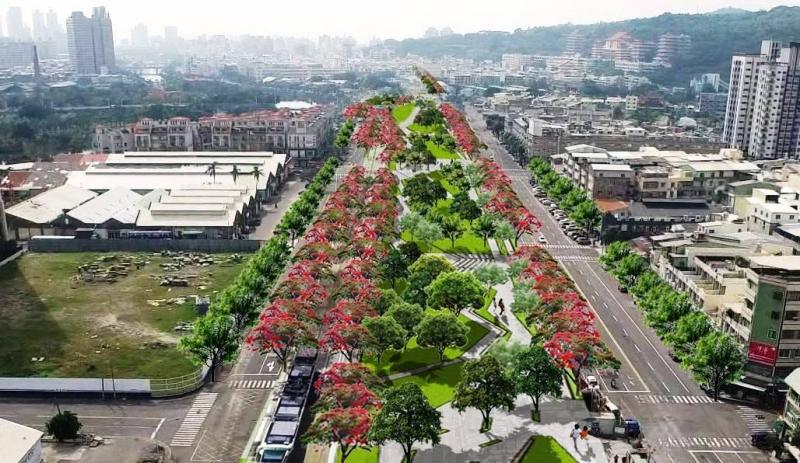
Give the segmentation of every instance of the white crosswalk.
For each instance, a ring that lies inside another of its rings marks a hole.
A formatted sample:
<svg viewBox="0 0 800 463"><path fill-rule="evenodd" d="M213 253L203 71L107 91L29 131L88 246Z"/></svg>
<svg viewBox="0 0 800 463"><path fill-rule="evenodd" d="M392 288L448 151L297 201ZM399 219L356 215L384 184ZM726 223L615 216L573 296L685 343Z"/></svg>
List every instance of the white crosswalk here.
<svg viewBox="0 0 800 463"><path fill-rule="evenodd" d="M556 255L554 258L559 261L566 262L598 262L598 258L593 256L560 256Z"/></svg>
<svg viewBox="0 0 800 463"><path fill-rule="evenodd" d="M188 447L192 445L215 401L217 400L218 393L199 393L191 407L187 412L181 425L169 445L176 447Z"/></svg>
<svg viewBox="0 0 800 463"><path fill-rule="evenodd" d="M654 445L654 448L700 448L702 447L714 449L746 449L751 448L750 438L746 437L683 437L679 438L675 437L662 437L651 441Z"/></svg>
<svg viewBox="0 0 800 463"><path fill-rule="evenodd" d="M549 244L541 246L547 249L591 249L591 247L590 246L586 246L575 244L565 244L567 245L561 244Z"/></svg>
<svg viewBox="0 0 800 463"><path fill-rule="evenodd" d="M473 270L478 267L486 264L492 261L492 257L488 255L470 254L446 254L445 256L451 261L458 270L463 272Z"/></svg>
<svg viewBox="0 0 800 463"><path fill-rule="evenodd" d="M235 380L230 383L232 388L239 389L267 389L271 388L273 384L273 380Z"/></svg>
<svg viewBox="0 0 800 463"><path fill-rule="evenodd" d="M770 427L764 418L764 413L746 406L738 406L736 411L744 420L749 429L754 432L759 431L771 431Z"/></svg>
<svg viewBox="0 0 800 463"><path fill-rule="evenodd" d="M706 404L711 404L715 403L712 398L704 395L692 395L688 396L676 395L636 395L636 399L641 403L654 404L683 404L687 405Z"/></svg>

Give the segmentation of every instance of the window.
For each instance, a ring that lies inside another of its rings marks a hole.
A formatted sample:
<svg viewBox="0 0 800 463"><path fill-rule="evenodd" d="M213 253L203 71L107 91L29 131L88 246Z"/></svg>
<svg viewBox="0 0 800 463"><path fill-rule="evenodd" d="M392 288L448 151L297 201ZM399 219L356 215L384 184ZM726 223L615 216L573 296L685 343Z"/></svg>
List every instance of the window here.
<svg viewBox="0 0 800 463"><path fill-rule="evenodd" d="M779 358L782 358L787 359L792 357L793 350L791 349L780 349L778 354Z"/></svg>
<svg viewBox="0 0 800 463"><path fill-rule="evenodd" d="M779 301L783 300L784 295L783 291L778 290L774 290L772 294L772 298Z"/></svg>
<svg viewBox="0 0 800 463"><path fill-rule="evenodd" d="M777 338L777 334L776 330L772 329L768 329L767 332L767 337L770 339L775 339ZM788 331L794 331L792 330L788 330L783 332L785 333L783 334L787 334Z"/></svg>

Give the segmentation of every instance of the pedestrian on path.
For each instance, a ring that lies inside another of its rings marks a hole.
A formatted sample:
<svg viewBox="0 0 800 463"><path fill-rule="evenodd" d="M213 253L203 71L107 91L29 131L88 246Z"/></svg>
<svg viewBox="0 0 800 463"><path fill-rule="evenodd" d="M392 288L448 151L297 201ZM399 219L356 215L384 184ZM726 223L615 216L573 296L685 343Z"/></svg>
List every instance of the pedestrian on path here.
<svg viewBox="0 0 800 463"><path fill-rule="evenodd" d="M500 298L498 304L500 311L499 309L499 314L502 315L503 315L505 310L505 306L502 298Z"/></svg>
<svg viewBox="0 0 800 463"><path fill-rule="evenodd" d="M580 428L579 424L576 423L573 430L571 432L570 437L572 438L574 447L576 451L578 450L577 443L577 441L580 436Z"/></svg>

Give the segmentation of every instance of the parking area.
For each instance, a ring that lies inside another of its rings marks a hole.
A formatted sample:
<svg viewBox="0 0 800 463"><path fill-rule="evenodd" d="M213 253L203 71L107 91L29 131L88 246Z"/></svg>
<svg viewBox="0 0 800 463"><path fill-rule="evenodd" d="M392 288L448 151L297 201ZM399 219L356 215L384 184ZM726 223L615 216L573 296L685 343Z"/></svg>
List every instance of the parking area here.
<svg viewBox="0 0 800 463"><path fill-rule="evenodd" d="M689 450L688 452L693 459L692 461L696 463L765 463L771 460L761 452L757 451L721 450ZM673 459L676 463L681 460Z"/></svg>

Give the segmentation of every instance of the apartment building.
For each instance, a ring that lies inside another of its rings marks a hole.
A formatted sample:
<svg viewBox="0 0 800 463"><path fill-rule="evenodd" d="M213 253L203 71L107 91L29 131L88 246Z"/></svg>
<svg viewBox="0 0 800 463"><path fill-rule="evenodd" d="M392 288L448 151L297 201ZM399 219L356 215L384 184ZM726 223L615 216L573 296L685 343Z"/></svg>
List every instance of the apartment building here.
<svg viewBox="0 0 800 463"><path fill-rule="evenodd" d="M738 154L724 149L718 154L690 154L680 151L662 151L651 148L644 148L633 152L609 151L589 145L567 146L564 153L558 157L561 163L558 167L561 172L590 194L593 199L639 200L646 199L702 199L708 201L721 201L726 195L725 190L727 183L750 179L761 170L753 163L735 160ZM597 188L596 185L606 185L609 175L622 182L609 188Z"/></svg>
<svg viewBox="0 0 800 463"><path fill-rule="evenodd" d="M165 120L142 119L136 123L126 127L109 127L100 125L95 128L94 149L99 152L114 153L125 151L267 151L289 154L298 166L304 166L310 161L319 158L330 142L333 130L330 107L317 105L304 109L292 109L266 110L235 115L217 115L192 121L184 117L177 117Z"/></svg>
<svg viewBox="0 0 800 463"><path fill-rule="evenodd" d="M665 33L660 36L658 41L657 50L653 62L663 66L671 67L673 60L690 49L691 45L691 37L685 34Z"/></svg>
<svg viewBox="0 0 800 463"><path fill-rule="evenodd" d="M753 159L771 159L800 156L800 43L790 43L786 45L773 41L763 41L760 55L739 55L733 57L730 84L723 135L723 141L731 147L740 149Z"/></svg>
<svg viewBox="0 0 800 463"><path fill-rule="evenodd" d="M92 17L87 17L81 12L73 12L67 20L67 37L70 62L76 74L90 75L107 73L115 68L115 55L112 23L109 15L104 7L94 7Z"/></svg>
<svg viewBox="0 0 800 463"><path fill-rule="evenodd" d="M763 234L772 235L779 226L800 223L800 211L797 210L797 193L781 193L767 188L757 188L752 190L752 196L746 199L748 205L747 230Z"/></svg>

